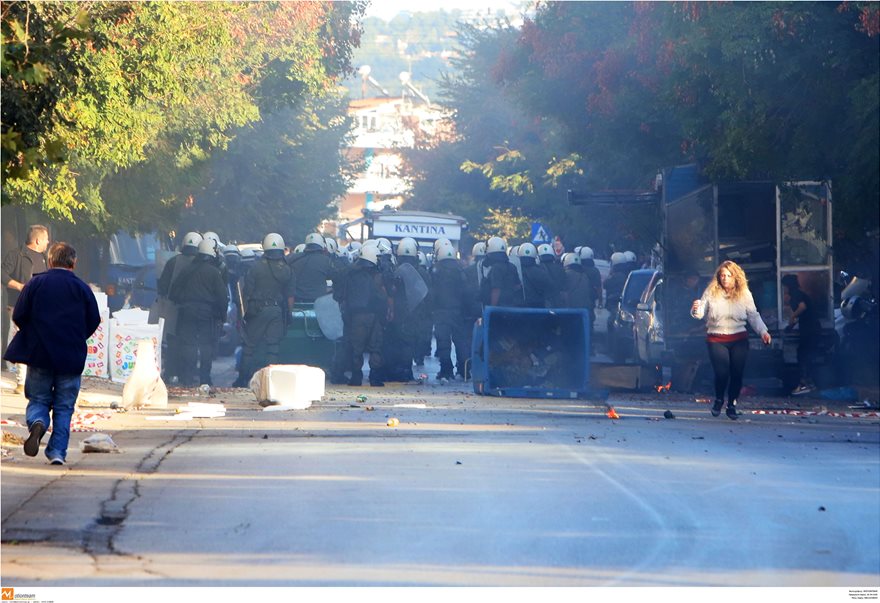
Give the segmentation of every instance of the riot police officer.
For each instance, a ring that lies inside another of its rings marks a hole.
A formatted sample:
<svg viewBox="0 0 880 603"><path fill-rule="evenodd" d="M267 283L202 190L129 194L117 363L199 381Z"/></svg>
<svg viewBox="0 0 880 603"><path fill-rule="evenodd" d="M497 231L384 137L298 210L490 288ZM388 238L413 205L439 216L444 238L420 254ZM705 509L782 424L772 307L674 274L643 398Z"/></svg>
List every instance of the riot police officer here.
<svg viewBox="0 0 880 603"><path fill-rule="evenodd" d="M487 273L481 284L481 300L484 306L495 306L518 307L523 306L523 296L522 285L516 267L511 263L507 253L509 247L504 239L496 236L490 238L487 242L486 255L482 265L487 268Z"/></svg>
<svg viewBox="0 0 880 603"><path fill-rule="evenodd" d="M440 363L440 370L437 376L438 380L450 380L454 378L451 356L452 345L455 345L457 374L464 379L465 373L465 364L470 355L470 334L465 325L464 307L465 303L465 278L463 270L456 257L456 252L451 243L440 244L436 252L436 260L431 272L434 331L436 342L436 355Z"/></svg>
<svg viewBox="0 0 880 603"><path fill-rule="evenodd" d="M522 283L525 307L545 308L554 288L547 270L537 263L537 249L533 243L524 243L518 247L518 254L522 269Z"/></svg>
<svg viewBox="0 0 880 603"><path fill-rule="evenodd" d="M346 279L345 296L345 308L348 315L345 327L348 331L347 337L351 344L352 354L350 386L362 386L364 354L369 352L370 384L376 388L384 385L381 375L383 361L382 356L383 329L385 321L392 317L391 303L378 268L378 246L365 246L360 249L360 256L355 262Z"/></svg>
<svg viewBox="0 0 880 603"><path fill-rule="evenodd" d="M202 384L212 385L211 372L215 346L220 326L223 322L229 300L227 286L214 262L216 256L215 243L212 239L204 239L199 244L197 254L171 287L170 298L178 307L176 341L180 348L180 383L187 387ZM195 381L196 365L198 365L198 382Z"/></svg>
<svg viewBox="0 0 880 603"><path fill-rule="evenodd" d="M554 252L553 247L549 244L540 244L537 249L540 265L547 271L551 284L551 289L548 294L546 306L550 308L554 308L563 307L564 303L562 297L562 292L564 288L565 278L564 268Z"/></svg>
<svg viewBox="0 0 880 603"><path fill-rule="evenodd" d="M303 253L289 256L289 262L293 271L296 284L295 297L298 303L312 303L318 298L328 293L327 281L331 281L333 276L331 261L325 250L325 241L323 236L318 233L310 233L305 240Z"/></svg>
<svg viewBox="0 0 880 603"><path fill-rule="evenodd" d="M284 257L284 242L281 236L275 233L269 233L262 242L263 256L255 262L245 277L242 293L245 305L244 324L244 340L243 353L239 376L234 385L238 387L246 387L252 375L259 367L257 361L257 353L261 348L265 348L265 365L277 363L280 350L280 344L286 332L290 315L290 309L294 301L295 283L293 272Z"/></svg>

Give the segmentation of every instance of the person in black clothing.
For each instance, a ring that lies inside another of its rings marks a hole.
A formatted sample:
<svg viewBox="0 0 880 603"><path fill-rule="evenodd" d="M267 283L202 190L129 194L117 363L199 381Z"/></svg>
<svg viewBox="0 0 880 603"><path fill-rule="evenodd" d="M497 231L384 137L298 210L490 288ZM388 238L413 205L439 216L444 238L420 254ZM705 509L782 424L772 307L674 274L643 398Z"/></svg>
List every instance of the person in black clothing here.
<svg viewBox="0 0 880 603"><path fill-rule="evenodd" d="M548 272L543 266L538 264L537 251L533 243L524 243L518 247L518 253L522 269L522 283L525 307L545 308L555 289Z"/></svg>
<svg viewBox="0 0 880 603"><path fill-rule="evenodd" d="M788 324L785 328L785 332L790 332L797 326L799 334L797 356L800 375L800 381L798 386L791 394L796 395L801 395L814 391L816 387L811 377L811 368L818 346L820 334L820 323L812 300L800 287L797 275L787 273L781 280L784 290L784 299L792 312Z"/></svg>
<svg viewBox="0 0 880 603"><path fill-rule="evenodd" d="M397 264L394 294L394 317L385 330L385 352L383 356L386 380L393 381L411 381L413 377L413 362L415 358L419 334L420 321L423 315L430 312L427 295L410 311L411 300L422 287L427 291L429 279L426 272L418 264L418 244L412 237L405 237L398 242L396 253Z"/></svg>
<svg viewBox="0 0 880 603"><path fill-rule="evenodd" d="M292 254L287 257L293 271L296 284L295 297L297 303L312 303L318 298L328 293L327 281L333 281L333 272L331 259L326 253L324 237L317 233L310 233L306 238L304 251L300 254Z"/></svg>
<svg viewBox="0 0 880 603"><path fill-rule="evenodd" d="M31 225L28 230L26 244L21 247L7 253L2 262L2 277L3 283L6 288L6 310L9 321L9 328L6 343L10 342L18 329L11 317L16 303L21 292L26 284L34 275L43 273L48 270L47 264L46 251L49 245L49 231L44 225ZM27 368L26 364L21 363L16 366L17 385L15 391L18 394L24 393L24 385L26 380Z"/></svg>
<svg viewBox="0 0 880 603"><path fill-rule="evenodd" d="M159 317L164 318L163 339L167 351L163 378L170 383L175 379L180 377L180 347L175 340L177 327L178 311L176 304L170 300L169 296L172 286L189 265L197 254L199 245L204 238L196 232L190 232L185 235L181 249L181 253L169 259L165 265L157 283L157 305Z"/></svg>
<svg viewBox="0 0 880 603"><path fill-rule="evenodd" d="M564 307L563 293L565 282L565 272L561 262L557 257L551 245L547 244L542 244L537 248L540 265L547 271L552 287L548 294L546 305L549 308L557 308Z"/></svg>
<svg viewBox="0 0 880 603"><path fill-rule="evenodd" d="M256 261L246 274L242 291L245 309L243 337L244 341L242 359L238 378L233 385L237 387L247 387L251 378L258 368L257 363L257 352L265 348L265 362L261 366L277 363L282 340L285 336L294 299L295 283L293 271L284 259L284 243L282 237L276 233L269 233L264 239L262 245L264 252L262 257Z"/></svg>
<svg viewBox="0 0 880 603"><path fill-rule="evenodd" d="M481 300L484 306L522 307L524 301L522 286L516 267L510 262L507 253L507 243L501 237L491 237L487 243L487 253L482 265L488 270L486 276L481 283Z"/></svg>
<svg viewBox="0 0 880 603"><path fill-rule="evenodd" d="M212 385L211 372L218 329L224 319L229 300L227 286L214 262L216 242L206 238L199 245L198 252L190 264L174 283L170 292L170 299L178 306L177 343L180 348L180 383L188 387L201 384ZM194 379L198 364L198 382Z"/></svg>
<svg viewBox="0 0 880 603"><path fill-rule="evenodd" d="M378 388L384 385L381 377L382 359L383 328L385 321L393 318L392 303L385 288L382 277L378 269L378 250L376 246L362 248L360 258L356 261L347 277L345 305L348 316L345 328L349 330L348 336L352 350L352 374L348 385L357 386L362 385L363 376L362 369L365 353L369 353L370 385Z"/></svg>
<svg viewBox="0 0 880 603"><path fill-rule="evenodd" d="M440 245L436 253L436 260L431 272L434 332L436 341L436 355L440 364L440 370L436 378L450 380L454 378L451 356L452 346L455 345L457 374L461 377L465 378L465 364L470 356L470 333L466 325L464 313L467 287L463 270L456 257L455 248L449 243Z"/></svg>

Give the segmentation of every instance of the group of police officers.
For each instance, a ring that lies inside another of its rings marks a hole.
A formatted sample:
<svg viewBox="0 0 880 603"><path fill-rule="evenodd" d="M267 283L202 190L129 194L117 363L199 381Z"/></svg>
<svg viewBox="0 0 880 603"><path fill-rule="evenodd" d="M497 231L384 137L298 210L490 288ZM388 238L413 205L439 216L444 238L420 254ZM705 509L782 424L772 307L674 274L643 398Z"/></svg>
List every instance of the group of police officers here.
<svg viewBox="0 0 880 603"><path fill-rule="evenodd" d="M453 244L447 239L437 239L429 256L422 252L414 238L406 237L395 244L383 237L340 247L335 239L314 232L291 251L278 234L270 233L262 241L262 255L221 243L216 233L186 233L180 254L167 261L158 283L160 315L164 316L167 348L166 379L188 386L211 383L211 366L231 295L241 317L242 353L235 387L247 386L255 370L277 362L294 303L311 303L330 292L339 307L343 328L330 371L331 383L362 386L364 354L368 354L370 386L383 386L385 381L411 381L431 354L432 337L436 342L436 356L440 364L439 381L466 378L472 328L486 306L588 309L592 334L597 303L611 307L619 300L628 272L635 268L635 254L618 252L611 255L611 271L604 283L590 247L580 247L558 258L551 245L526 243L511 247L500 236L476 243L466 264L461 261Z"/></svg>

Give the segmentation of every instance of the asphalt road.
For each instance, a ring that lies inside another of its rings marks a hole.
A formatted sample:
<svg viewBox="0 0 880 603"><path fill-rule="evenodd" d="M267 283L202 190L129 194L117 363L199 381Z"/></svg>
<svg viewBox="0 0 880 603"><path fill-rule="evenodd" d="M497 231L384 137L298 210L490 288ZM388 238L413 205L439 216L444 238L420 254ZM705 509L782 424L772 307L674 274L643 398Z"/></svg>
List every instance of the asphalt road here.
<svg viewBox="0 0 880 603"><path fill-rule="evenodd" d="M69 465L61 469L19 454L2 464L2 581L47 586L790 586L880 587L880 423L877 419L751 414L746 399L740 420L710 417L707 405L682 397L617 395L609 398L621 419L609 420L605 402L533 400L479 397L460 384L328 389L324 400L303 411L263 412L247 391L222 391L210 401L227 405L226 417L185 422L147 420L149 416L170 416L169 410L144 410L115 415L97 424L124 450L119 454L83 454L75 447L88 433L75 433ZM14 416L24 402L3 392L3 417ZM400 419L398 427L387 427L388 418Z"/></svg>

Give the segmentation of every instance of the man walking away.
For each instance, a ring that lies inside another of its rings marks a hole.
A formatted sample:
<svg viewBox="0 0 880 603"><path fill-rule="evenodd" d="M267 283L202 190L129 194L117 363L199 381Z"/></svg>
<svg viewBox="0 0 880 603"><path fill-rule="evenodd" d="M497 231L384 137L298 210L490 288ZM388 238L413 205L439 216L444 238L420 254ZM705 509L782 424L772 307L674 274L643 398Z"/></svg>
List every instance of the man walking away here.
<svg viewBox="0 0 880 603"><path fill-rule="evenodd" d="M25 455L36 456L42 438L51 422L53 431L44 453L52 465L63 465L66 460L71 420L80 388L87 352L86 342L101 323L96 299L90 288L74 274L76 251L68 243L59 242L52 245L49 251L48 271L33 277L23 288L16 304L12 318L19 330L10 344L4 358L12 362L19 362L29 366L24 391L27 398L26 419L29 435L24 445Z"/></svg>
<svg viewBox="0 0 880 603"><path fill-rule="evenodd" d="M3 282L7 289L7 306L6 310L10 320L7 345L17 331L15 324L11 317L18 298L23 288L33 275L46 272L48 268L45 254L49 244L49 236L48 229L42 225L33 225L28 228L27 243L19 249L10 251L4 258L2 264L2 276ZM25 364L16 366L17 380L16 394L23 394L27 368Z"/></svg>

